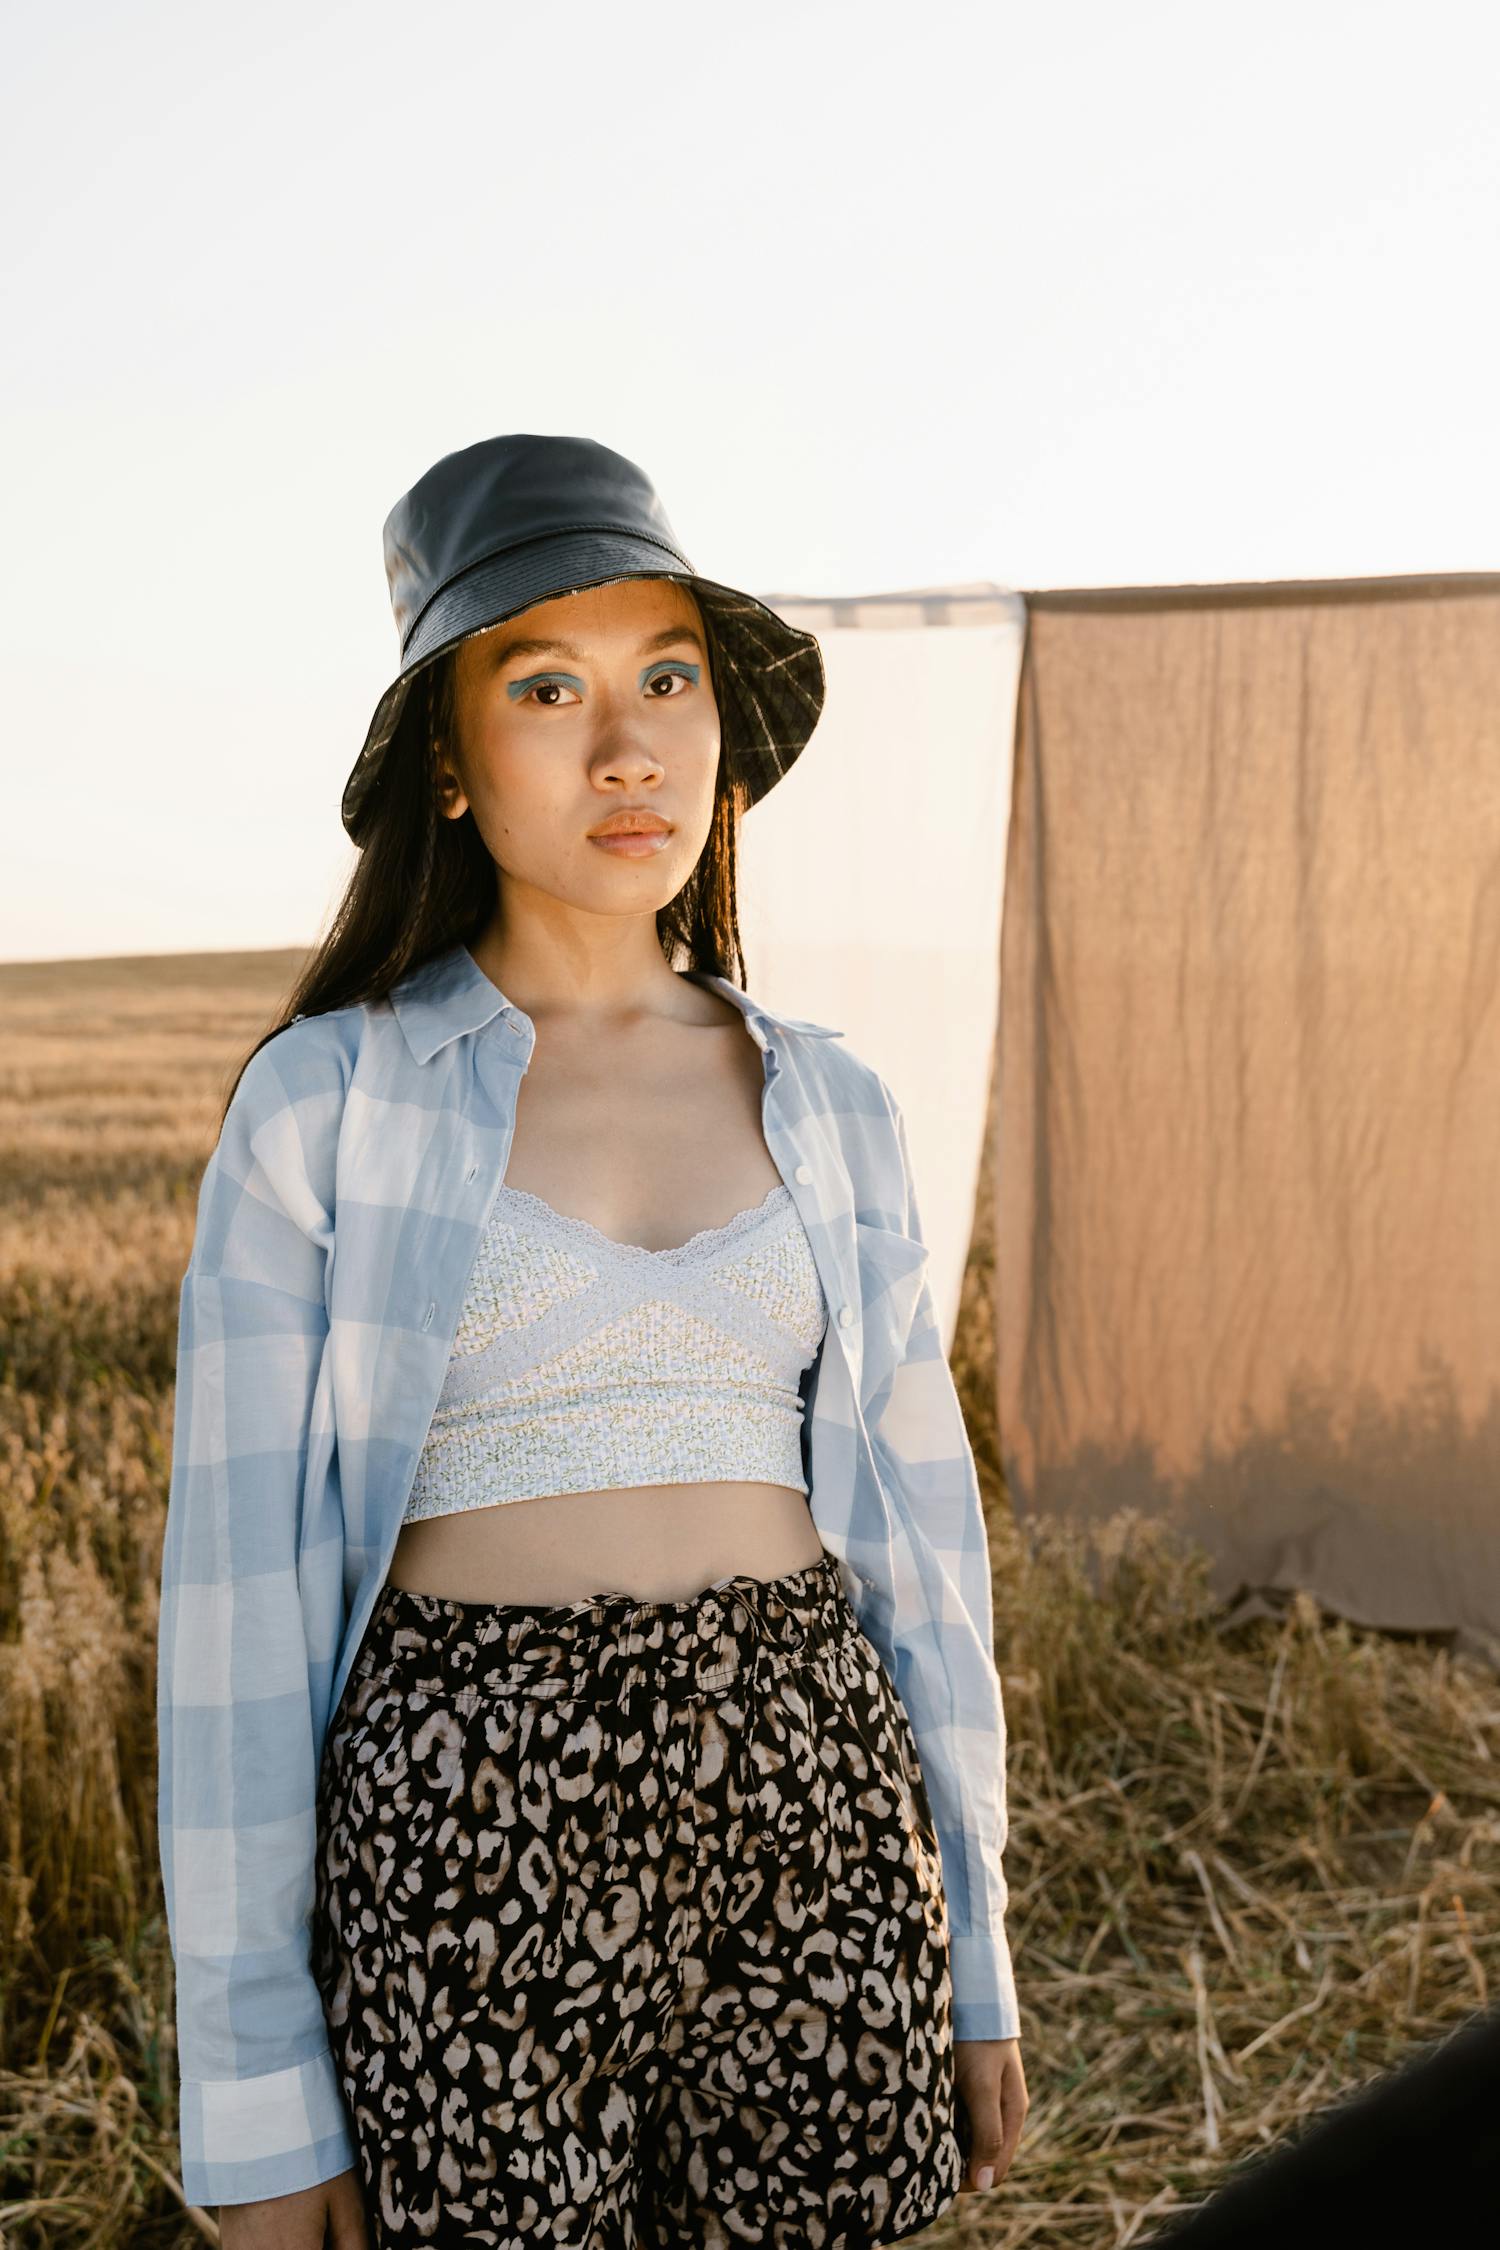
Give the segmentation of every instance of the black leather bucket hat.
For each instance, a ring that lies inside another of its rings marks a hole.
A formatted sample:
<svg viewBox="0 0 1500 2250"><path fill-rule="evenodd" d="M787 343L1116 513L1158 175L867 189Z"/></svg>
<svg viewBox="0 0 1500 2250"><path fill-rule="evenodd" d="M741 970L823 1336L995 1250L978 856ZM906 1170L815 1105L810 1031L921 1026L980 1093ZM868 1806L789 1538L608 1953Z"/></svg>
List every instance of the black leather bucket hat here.
<svg viewBox="0 0 1500 2250"><path fill-rule="evenodd" d="M825 678L819 642L755 598L694 573L647 475L631 461L594 440L556 435L511 434L482 441L443 457L395 504L384 524L385 566L400 643L401 670L382 696L342 794L341 820L355 844L362 842L387 752L414 676L445 650L543 600L626 578L646 576L678 579L693 591L713 641L722 740L755 803L790 768L814 730L824 704Z"/></svg>

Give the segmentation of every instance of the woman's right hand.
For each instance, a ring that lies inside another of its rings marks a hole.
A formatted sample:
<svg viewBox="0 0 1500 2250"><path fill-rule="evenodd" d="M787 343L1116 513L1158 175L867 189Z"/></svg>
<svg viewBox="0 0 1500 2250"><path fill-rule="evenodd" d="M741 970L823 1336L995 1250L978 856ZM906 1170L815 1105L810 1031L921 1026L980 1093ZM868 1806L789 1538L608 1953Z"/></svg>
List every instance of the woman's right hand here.
<svg viewBox="0 0 1500 2250"><path fill-rule="evenodd" d="M356 2169L350 2168L330 2179L300 2191L278 2197L219 2207L221 2250L370 2250L363 2195Z"/></svg>

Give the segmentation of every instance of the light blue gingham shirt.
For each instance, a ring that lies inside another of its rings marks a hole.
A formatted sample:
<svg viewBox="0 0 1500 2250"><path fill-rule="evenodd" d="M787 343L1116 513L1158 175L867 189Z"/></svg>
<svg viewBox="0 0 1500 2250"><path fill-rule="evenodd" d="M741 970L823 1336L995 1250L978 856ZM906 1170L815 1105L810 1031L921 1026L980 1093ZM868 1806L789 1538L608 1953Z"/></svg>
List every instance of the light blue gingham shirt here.
<svg viewBox="0 0 1500 2250"><path fill-rule="evenodd" d="M310 1958L317 1783L323 1743L387 1572L494 1193L504 1176L535 1028L458 943L404 978L385 999L298 1018L259 1048L243 1074L200 1185L195 1240L181 1288L175 1417L158 1646L159 1844L176 1979L182 2182L189 2201L212 2206L278 2195L321 2182L356 2162ZM950 1928L956 2038L1020 2036L1005 1925L1006 1723L993 1651L990 1564L975 1467L935 1316L902 1116L885 1082L827 1027L767 1010L724 977L697 980L740 1008L764 1062L764 1140L805 1224L829 1308L828 1331L808 1380L802 1439L812 1521L910 1717L938 1833Z"/></svg>

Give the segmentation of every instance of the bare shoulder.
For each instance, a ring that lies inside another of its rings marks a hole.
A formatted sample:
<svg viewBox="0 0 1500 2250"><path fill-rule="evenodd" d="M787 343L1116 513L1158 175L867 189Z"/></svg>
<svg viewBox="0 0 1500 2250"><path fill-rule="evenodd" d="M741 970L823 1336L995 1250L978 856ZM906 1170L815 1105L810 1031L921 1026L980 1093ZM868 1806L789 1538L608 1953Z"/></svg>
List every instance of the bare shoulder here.
<svg viewBox="0 0 1500 2250"><path fill-rule="evenodd" d="M742 1012L727 998L683 976L680 980L680 1004L673 1020L689 1028L734 1029L743 1022Z"/></svg>

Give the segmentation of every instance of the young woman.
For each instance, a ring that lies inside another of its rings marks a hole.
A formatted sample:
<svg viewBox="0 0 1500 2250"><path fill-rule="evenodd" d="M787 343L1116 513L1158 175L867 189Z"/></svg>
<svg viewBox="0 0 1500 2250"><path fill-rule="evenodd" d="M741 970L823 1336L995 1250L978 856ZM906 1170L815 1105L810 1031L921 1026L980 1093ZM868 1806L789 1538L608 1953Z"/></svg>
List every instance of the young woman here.
<svg viewBox="0 0 1500 2250"><path fill-rule="evenodd" d="M755 600L693 573L644 474L589 440L519 434L445 456L391 512L384 546L403 659L345 789L342 815L362 854L331 932L236 1082L203 1181L182 1307L159 1659L162 1869L176 1966L184 2190L219 2209L226 2247L428 2242L877 2250L1005 2174L1027 2109L1005 1917L1005 1736L978 1482L930 1299L903 1121L886 1085L832 1030L763 1008L746 992L735 910L736 824L805 747L824 702L819 646Z"/></svg>

